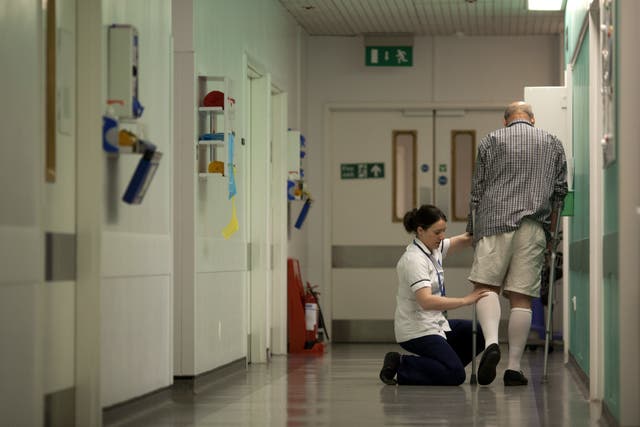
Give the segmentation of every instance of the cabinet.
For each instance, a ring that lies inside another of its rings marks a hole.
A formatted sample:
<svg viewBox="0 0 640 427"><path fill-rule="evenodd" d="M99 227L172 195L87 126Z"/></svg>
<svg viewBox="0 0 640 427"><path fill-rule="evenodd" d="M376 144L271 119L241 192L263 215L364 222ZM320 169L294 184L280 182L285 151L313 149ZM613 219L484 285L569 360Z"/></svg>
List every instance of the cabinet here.
<svg viewBox="0 0 640 427"><path fill-rule="evenodd" d="M197 173L200 178L206 178L210 176L225 176L227 169L232 167L233 159L228 159L230 134L235 134L233 127L234 108L235 100L230 95L230 80L226 77L199 75L197 85L198 104L197 109L197 148L196 152L197 158Z"/></svg>

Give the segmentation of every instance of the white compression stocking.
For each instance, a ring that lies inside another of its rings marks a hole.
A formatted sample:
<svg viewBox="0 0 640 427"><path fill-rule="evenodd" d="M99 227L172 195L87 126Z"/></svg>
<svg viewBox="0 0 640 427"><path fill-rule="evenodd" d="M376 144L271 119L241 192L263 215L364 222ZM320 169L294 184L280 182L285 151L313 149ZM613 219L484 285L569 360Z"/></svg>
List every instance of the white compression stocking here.
<svg viewBox="0 0 640 427"><path fill-rule="evenodd" d="M498 343L498 331L501 314L501 308L498 294L494 292L490 292L487 296L480 299L476 304L477 318L482 330L485 340L485 348L493 343Z"/></svg>
<svg viewBox="0 0 640 427"><path fill-rule="evenodd" d="M508 329L509 350L508 369L518 371L520 371L520 363L526 344L529 334L532 317L532 310L523 308L512 308L510 314Z"/></svg>

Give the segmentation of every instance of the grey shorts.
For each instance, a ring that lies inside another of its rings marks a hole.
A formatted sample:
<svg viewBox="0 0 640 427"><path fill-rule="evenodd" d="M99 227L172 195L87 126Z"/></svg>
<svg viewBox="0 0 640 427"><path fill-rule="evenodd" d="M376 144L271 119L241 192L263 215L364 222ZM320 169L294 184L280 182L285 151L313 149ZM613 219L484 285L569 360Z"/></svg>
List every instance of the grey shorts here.
<svg viewBox="0 0 640 427"><path fill-rule="evenodd" d="M491 236L484 236L476 245L473 263L468 279L473 282L493 286L500 287L504 293L513 292L538 297L540 289L541 273L546 245L546 238L542 225L536 221L525 219L518 230Z"/></svg>

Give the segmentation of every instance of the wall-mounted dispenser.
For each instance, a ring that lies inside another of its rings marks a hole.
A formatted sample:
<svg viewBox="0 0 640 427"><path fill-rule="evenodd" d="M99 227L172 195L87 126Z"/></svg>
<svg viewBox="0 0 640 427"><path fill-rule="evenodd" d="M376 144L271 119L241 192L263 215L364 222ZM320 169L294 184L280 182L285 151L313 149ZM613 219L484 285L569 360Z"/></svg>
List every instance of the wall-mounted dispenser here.
<svg viewBox="0 0 640 427"><path fill-rule="evenodd" d="M130 181L123 197L123 201L130 204L140 204L142 201L158 167L162 153L156 150L156 146L145 141L138 141L138 148L143 154Z"/></svg>
<svg viewBox="0 0 640 427"><path fill-rule="evenodd" d="M113 24L108 29L108 99L122 101L113 105L115 115L120 118L137 118L141 116L144 108L140 103L138 96L138 79L139 75L138 62L138 33L135 27L128 25Z"/></svg>
<svg viewBox="0 0 640 427"><path fill-rule="evenodd" d="M138 98L138 80L139 76L138 61L139 38L136 28L131 25L114 24L108 27L108 89L107 110L103 118L103 136L102 141L104 151L110 154L110 159L117 161L117 157L121 154L143 154L121 199L128 204L140 204L143 199L159 165L162 153L157 150L155 145L143 139L137 135L140 124L137 120L142 114L144 109ZM135 125L136 132L121 128L121 123L127 123Z"/></svg>

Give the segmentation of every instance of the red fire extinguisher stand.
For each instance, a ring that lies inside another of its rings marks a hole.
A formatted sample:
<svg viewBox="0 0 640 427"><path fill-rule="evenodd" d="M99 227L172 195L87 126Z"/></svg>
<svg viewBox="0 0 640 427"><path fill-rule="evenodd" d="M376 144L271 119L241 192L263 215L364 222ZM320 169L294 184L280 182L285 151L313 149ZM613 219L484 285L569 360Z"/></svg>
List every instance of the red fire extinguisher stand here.
<svg viewBox="0 0 640 427"><path fill-rule="evenodd" d="M317 297L308 283L306 290L303 286L300 273L299 260L290 258L288 260L288 349L289 353L309 353L322 354L324 351L324 344L318 341L318 330L319 308Z"/></svg>

